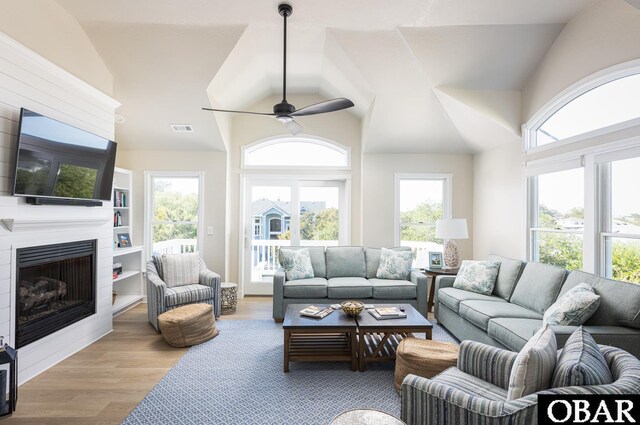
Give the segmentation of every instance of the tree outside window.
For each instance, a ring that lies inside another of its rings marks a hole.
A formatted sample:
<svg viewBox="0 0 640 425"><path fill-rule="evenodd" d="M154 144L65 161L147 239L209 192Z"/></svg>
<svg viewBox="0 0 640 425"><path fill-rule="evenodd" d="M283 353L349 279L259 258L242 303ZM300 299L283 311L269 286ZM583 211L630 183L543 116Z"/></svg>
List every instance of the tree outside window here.
<svg viewBox="0 0 640 425"><path fill-rule="evenodd" d="M158 252L178 253L196 250L198 234L198 201L199 179L195 177L153 177L153 214L152 231L153 251Z"/></svg>

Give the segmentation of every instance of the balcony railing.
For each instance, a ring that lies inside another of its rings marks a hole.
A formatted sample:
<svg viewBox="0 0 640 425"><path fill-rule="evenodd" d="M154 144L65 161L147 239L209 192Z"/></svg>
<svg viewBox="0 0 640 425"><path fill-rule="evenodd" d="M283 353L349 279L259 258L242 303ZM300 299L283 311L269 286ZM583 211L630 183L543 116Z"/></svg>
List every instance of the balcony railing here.
<svg viewBox="0 0 640 425"><path fill-rule="evenodd" d="M434 242L412 241L401 241L401 246L406 246L411 248L414 254L414 260L412 266L414 268L424 268L428 267L428 252L443 252L443 245Z"/></svg>
<svg viewBox="0 0 640 425"><path fill-rule="evenodd" d="M251 247L252 281L256 282L270 280L274 273L279 268L278 255L280 247L287 246L291 246L290 240L263 240L253 239ZM338 240L304 240L300 242L300 246L338 246Z"/></svg>
<svg viewBox="0 0 640 425"><path fill-rule="evenodd" d="M197 239L173 239L168 241L154 242L153 245L153 252L161 254L176 254L193 252L197 251Z"/></svg>

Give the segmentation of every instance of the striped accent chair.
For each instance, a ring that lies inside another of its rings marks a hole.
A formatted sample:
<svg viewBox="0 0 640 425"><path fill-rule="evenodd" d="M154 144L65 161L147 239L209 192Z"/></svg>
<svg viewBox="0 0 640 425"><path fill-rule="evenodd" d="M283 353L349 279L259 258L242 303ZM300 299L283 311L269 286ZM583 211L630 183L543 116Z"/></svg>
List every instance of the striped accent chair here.
<svg viewBox="0 0 640 425"><path fill-rule="evenodd" d="M489 425L529 425L537 423L537 394L640 394L640 359L620 349L608 346L599 346L613 377L613 383L604 385L570 386L547 389L512 401L507 401L507 392L511 370L518 353L468 340L461 343L457 367L450 368L433 378L429 379L410 374L403 380L402 387L401 418L408 425L474 425L478 424Z"/></svg>
<svg viewBox="0 0 640 425"><path fill-rule="evenodd" d="M147 296L148 316L149 322L159 331L157 316L167 311L187 304L202 303L211 304L216 318L220 316L221 308L221 280L218 274L209 270L198 254L182 254L169 259L154 255L152 261L147 262L146 268L147 276ZM169 279L165 282L163 270L166 266L166 261L172 261ZM198 270L182 270L180 266L191 263ZM187 278L188 282L181 282L180 278ZM186 258L193 255L197 258ZM197 279L197 283L189 281ZM185 256L182 262L180 256Z"/></svg>

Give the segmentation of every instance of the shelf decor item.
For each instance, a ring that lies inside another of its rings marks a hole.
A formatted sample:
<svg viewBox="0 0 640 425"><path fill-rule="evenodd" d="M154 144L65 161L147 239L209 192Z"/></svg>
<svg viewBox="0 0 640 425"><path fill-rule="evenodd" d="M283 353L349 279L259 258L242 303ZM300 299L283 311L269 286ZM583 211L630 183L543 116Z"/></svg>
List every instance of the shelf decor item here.
<svg viewBox="0 0 640 425"><path fill-rule="evenodd" d="M130 247L132 246L130 238L129 233L122 233L117 235L118 239L118 244L120 248L125 248Z"/></svg>
<svg viewBox="0 0 640 425"><path fill-rule="evenodd" d="M4 343L4 336L0 336L0 368L3 368L0 371L0 417L12 415L16 408L17 400L17 390L18 386L17 371L17 350ZM8 389L9 400L6 400L7 390ZM8 370L4 368L8 365Z"/></svg>
<svg viewBox="0 0 640 425"><path fill-rule="evenodd" d="M436 238L440 238L445 239L444 262L444 269L454 269L458 267L459 259L458 249L454 239L468 239L467 223L466 219L440 219L436 221Z"/></svg>

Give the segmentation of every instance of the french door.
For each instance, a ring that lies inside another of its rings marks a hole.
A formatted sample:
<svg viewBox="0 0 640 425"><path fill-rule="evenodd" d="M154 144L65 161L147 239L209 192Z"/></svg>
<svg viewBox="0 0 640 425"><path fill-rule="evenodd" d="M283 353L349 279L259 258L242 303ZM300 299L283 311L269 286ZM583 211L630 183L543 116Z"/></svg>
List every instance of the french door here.
<svg viewBox="0 0 640 425"><path fill-rule="evenodd" d="M251 177L247 176L245 180L243 205L244 229L241 242L242 250L241 278L245 294L272 294L273 273L279 268L278 253L280 248L286 246L329 246L349 243L349 216L345 180L331 180L305 179L292 177L278 178Z"/></svg>

